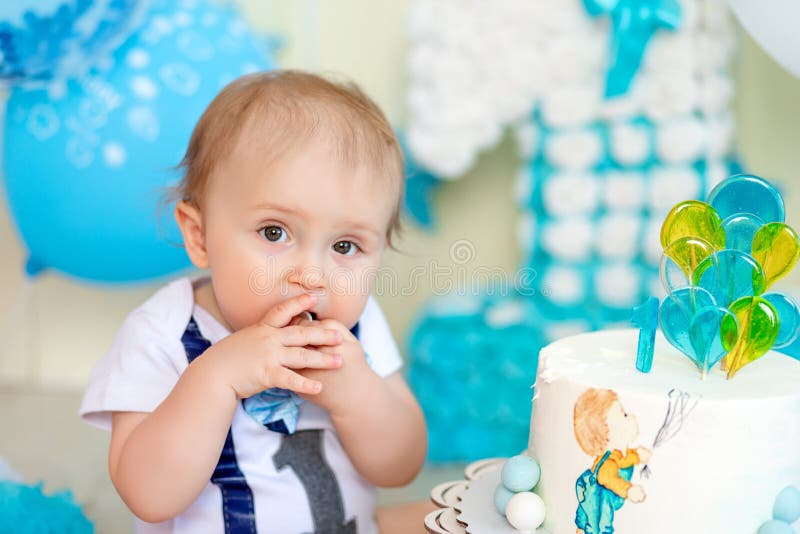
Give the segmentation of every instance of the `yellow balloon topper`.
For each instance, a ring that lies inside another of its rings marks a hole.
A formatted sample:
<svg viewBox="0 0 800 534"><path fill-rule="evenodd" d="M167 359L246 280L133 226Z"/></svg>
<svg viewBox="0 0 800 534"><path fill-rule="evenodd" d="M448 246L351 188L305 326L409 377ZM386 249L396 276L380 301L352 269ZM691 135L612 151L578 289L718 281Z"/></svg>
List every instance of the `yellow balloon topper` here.
<svg viewBox="0 0 800 534"><path fill-rule="evenodd" d="M790 272L800 257L800 236L788 225L778 222L774 222L763 225L754 235L752 246L752 256L761 266L765 275L767 287Z"/></svg>

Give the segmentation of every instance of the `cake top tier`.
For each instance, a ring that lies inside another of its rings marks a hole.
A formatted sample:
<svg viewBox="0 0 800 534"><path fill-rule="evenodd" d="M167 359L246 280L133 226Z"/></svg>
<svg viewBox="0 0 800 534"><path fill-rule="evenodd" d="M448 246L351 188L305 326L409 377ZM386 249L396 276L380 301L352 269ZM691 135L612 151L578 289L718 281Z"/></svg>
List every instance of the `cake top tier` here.
<svg viewBox="0 0 800 534"><path fill-rule="evenodd" d="M723 373L710 373L705 380L699 379L693 364L659 334L655 344L655 356L651 373L641 373L632 364L636 356L638 331L633 329L597 331L564 338L544 347L540 353L537 383L553 381L562 378L590 387L600 387L612 389L623 389L630 393L661 396L670 389L677 389L699 395L706 399L731 400L749 400L788 396L800 397L800 361L779 353L773 353L752 363L749 372L741 374L734 382L727 381Z"/></svg>

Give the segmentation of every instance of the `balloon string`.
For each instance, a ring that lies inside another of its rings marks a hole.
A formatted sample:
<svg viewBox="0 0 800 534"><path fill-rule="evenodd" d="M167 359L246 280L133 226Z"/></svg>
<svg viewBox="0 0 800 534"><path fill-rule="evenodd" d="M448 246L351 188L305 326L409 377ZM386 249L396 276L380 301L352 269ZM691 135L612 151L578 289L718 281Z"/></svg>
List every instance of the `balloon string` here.
<svg viewBox="0 0 800 534"><path fill-rule="evenodd" d="M671 389L668 394L669 399L666 413L662 424L657 432L652 445L653 450L675 437L682 428L691 412L695 409L699 401L699 398L694 398L688 393L675 389ZM648 463L642 467L641 477L646 478L650 477L652 473Z"/></svg>

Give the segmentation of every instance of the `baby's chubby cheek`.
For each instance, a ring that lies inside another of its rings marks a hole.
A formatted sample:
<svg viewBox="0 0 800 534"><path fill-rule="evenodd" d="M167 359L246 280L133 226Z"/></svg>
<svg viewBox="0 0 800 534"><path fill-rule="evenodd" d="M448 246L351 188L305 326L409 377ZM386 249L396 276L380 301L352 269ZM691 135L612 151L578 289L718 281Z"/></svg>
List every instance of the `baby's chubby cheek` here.
<svg viewBox="0 0 800 534"><path fill-rule="evenodd" d="M319 319L332 319L341 323L350 330L357 323L363 311L367 301L368 295L338 295L328 294L326 299L324 296L320 306L314 308Z"/></svg>

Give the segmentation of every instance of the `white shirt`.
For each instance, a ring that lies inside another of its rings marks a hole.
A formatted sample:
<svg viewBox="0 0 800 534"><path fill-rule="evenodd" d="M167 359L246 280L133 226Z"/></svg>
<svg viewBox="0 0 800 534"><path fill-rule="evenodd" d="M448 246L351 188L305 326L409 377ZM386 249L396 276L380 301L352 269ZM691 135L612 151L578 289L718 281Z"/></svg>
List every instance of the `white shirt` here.
<svg viewBox="0 0 800 534"><path fill-rule="evenodd" d="M166 285L127 317L108 352L93 369L80 410L81 419L103 429L111 429L111 411L152 412L168 395L189 363L181 339L192 315L202 335L213 344L231 333L205 310L195 304L191 279L183 278ZM253 493L257 532L261 534L287 534L314 531L309 494L290 464L276 470L274 457L280 448L284 435L267 429L247 414L239 403L233 418L232 431L237 463ZM359 534L371 534L378 531L374 521L375 488L361 477L352 465L339 441L327 412L307 401L300 406L297 430L322 429L323 456L336 478L342 496L345 522L355 518ZM220 533L225 532L220 488L209 481L199 497L187 511L172 520L157 524L136 520L137 534ZM384 377L396 372L403 363L385 319L374 299L370 297L359 321L359 340L370 357L372 370Z"/></svg>

